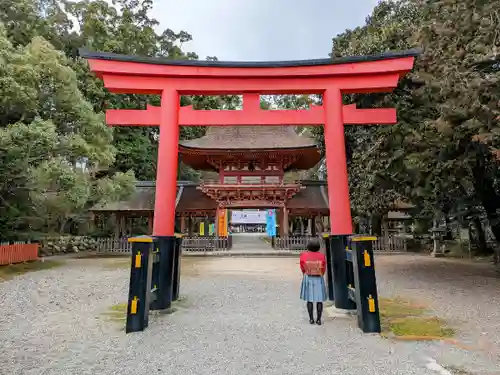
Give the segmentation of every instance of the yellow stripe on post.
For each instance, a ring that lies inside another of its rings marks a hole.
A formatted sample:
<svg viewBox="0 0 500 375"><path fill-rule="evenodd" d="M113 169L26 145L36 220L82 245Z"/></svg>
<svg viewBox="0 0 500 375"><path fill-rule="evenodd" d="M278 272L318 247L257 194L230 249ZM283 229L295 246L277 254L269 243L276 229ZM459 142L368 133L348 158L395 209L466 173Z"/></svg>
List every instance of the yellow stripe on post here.
<svg viewBox="0 0 500 375"><path fill-rule="evenodd" d="M377 237L373 236L367 236L363 237L353 237L352 236L351 241L355 242L370 241L376 241L377 239Z"/></svg>
<svg viewBox="0 0 500 375"><path fill-rule="evenodd" d="M139 237L134 237L128 238L128 242L131 243L151 243L153 242L153 238L149 236L141 236Z"/></svg>
<svg viewBox="0 0 500 375"><path fill-rule="evenodd" d="M140 252L138 252L135 257L135 268L141 268L142 257Z"/></svg>
<svg viewBox="0 0 500 375"><path fill-rule="evenodd" d="M134 296L133 300L131 301L130 314L136 314L137 312L138 300L137 296Z"/></svg>
<svg viewBox="0 0 500 375"><path fill-rule="evenodd" d="M368 308L369 312L375 312L375 301L373 297L371 296L373 295L369 295L368 300Z"/></svg>
<svg viewBox="0 0 500 375"><path fill-rule="evenodd" d="M371 265L371 259L369 254L367 250L365 250L363 255L364 257L364 263L365 267L370 267Z"/></svg>

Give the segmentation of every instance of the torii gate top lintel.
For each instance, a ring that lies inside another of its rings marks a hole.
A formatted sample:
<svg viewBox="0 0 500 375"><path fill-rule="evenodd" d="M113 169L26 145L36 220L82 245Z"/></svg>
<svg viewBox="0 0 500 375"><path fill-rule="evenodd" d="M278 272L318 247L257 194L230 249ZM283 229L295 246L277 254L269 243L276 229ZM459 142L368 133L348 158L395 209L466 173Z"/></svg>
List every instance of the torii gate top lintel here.
<svg viewBox="0 0 500 375"><path fill-rule="evenodd" d="M343 93L360 92L383 92L390 91L396 87L399 78L411 70L419 50L411 50L400 52L388 52L375 55L342 57L344 58L265 62L235 62L188 60L170 60L163 58L141 57L100 52L90 52L81 48L80 56L88 60L92 71L102 78L107 88L114 92L160 94L165 86L174 87L181 94L189 95L232 94L241 94L245 92L257 92L261 94L314 93L322 93L330 82L329 78L335 78L335 85L341 89Z"/></svg>
<svg viewBox="0 0 500 375"><path fill-rule="evenodd" d="M333 59L271 62L233 62L186 60L171 60L156 58L121 55L80 50L80 56L88 60L91 70L103 79L105 87L114 93L161 94L161 106L140 110L111 110L106 114L109 125L156 125L160 126L153 235L170 237L174 235L179 126L262 125L324 125L331 233L335 235L352 235L352 226L345 149L344 124L392 124L396 122L396 113L394 109L358 109L354 106L343 106L342 93L390 92L397 86L399 79L411 70L420 51L389 52L377 55L348 57ZM277 110L265 111L260 109L259 94L317 94L324 96L322 106L312 107L308 110ZM243 93L243 109L238 111L224 111L216 110L202 111L180 106L179 95L222 95Z"/></svg>

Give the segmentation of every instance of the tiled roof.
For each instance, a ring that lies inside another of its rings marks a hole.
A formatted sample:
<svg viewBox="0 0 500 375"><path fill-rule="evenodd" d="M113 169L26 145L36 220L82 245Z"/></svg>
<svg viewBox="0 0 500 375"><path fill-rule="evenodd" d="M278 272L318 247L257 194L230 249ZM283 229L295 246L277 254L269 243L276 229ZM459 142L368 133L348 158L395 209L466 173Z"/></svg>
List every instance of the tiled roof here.
<svg viewBox="0 0 500 375"><path fill-rule="evenodd" d="M201 149L210 149L215 150L219 149L228 150L264 150L287 149L308 148L317 147L316 142L311 138L304 136L298 135L295 131L293 126L217 126L208 128L205 136L193 140L179 141L181 154L182 148Z"/></svg>

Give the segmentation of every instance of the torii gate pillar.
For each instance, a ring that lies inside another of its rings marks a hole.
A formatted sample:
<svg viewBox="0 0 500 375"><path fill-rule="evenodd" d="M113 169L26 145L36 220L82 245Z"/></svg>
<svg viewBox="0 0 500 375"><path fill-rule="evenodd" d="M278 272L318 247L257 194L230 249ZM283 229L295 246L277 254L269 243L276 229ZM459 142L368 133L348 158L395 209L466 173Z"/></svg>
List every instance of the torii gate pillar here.
<svg viewBox="0 0 500 375"><path fill-rule="evenodd" d="M157 164L156 191L153 230L153 234L157 236L173 236L175 228L175 204L177 189L178 147L180 129L178 123L180 100L178 92L174 89L164 89L161 95L160 130Z"/></svg>

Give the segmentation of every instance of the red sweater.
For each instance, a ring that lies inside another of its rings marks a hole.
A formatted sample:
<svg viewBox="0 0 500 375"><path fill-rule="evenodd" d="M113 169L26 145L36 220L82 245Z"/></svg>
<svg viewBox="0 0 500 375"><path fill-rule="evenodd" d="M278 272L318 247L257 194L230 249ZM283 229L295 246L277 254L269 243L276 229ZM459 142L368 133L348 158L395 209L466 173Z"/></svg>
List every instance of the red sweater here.
<svg viewBox="0 0 500 375"><path fill-rule="evenodd" d="M319 252L314 252L306 251L301 254L300 259L300 266L302 273L309 275L324 275L326 268L326 256Z"/></svg>

